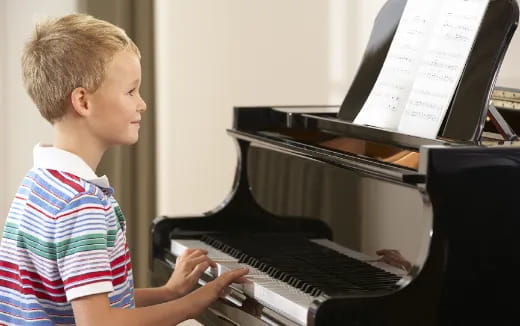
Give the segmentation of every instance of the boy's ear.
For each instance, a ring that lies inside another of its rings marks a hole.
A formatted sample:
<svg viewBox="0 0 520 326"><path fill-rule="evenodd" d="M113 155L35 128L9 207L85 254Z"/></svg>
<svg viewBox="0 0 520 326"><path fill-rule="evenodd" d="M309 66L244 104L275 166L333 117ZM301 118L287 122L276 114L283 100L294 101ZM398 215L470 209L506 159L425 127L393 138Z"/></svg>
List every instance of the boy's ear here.
<svg viewBox="0 0 520 326"><path fill-rule="evenodd" d="M81 116L87 116L89 113L89 107L88 103L87 98L88 93L86 89L82 87L76 87L72 92L70 97L71 101L71 104L74 111Z"/></svg>

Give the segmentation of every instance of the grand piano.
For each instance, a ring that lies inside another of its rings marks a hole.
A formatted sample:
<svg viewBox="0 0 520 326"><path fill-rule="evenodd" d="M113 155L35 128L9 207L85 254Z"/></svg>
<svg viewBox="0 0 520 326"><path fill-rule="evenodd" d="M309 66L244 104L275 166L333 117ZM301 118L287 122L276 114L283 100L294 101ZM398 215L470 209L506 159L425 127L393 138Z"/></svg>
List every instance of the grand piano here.
<svg viewBox="0 0 520 326"><path fill-rule="evenodd" d="M519 286L516 273L520 266L520 208L520 143L516 134L520 129L518 107L520 94L516 90L497 87L494 82L518 22L518 4L512 0L491 0L446 116L436 139L422 138L352 123L370 93L382 66L406 3L402 0L389 0L378 13L362 64L341 106L235 107L233 127L226 132L236 141L238 151L236 175L231 192L217 208L198 217L158 216L151 226L151 273L153 286L163 285L175 266L175 258L187 247L206 248L219 267L207 271L200 280L201 285L228 269L246 265L250 268L249 284L232 286L230 294L216 302L197 319L206 325L469 325L474 324L511 325L520 323L515 304Z"/></svg>

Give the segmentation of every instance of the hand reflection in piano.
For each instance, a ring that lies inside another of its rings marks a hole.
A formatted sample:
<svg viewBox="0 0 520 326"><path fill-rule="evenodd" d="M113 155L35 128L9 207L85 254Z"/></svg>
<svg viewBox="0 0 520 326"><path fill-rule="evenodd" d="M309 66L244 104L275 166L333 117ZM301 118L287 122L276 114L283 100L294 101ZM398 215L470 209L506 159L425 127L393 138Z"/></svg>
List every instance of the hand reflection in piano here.
<svg viewBox="0 0 520 326"><path fill-rule="evenodd" d="M392 249L381 249L376 251L377 256L378 255L382 257L376 260L409 272L412 268L412 264L402 256L402 255L398 250Z"/></svg>

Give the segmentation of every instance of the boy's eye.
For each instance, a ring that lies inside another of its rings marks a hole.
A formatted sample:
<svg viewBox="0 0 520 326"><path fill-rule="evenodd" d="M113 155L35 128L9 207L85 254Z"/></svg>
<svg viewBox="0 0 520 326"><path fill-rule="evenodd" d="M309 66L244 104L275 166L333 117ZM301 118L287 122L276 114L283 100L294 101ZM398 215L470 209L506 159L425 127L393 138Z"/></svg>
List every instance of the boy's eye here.
<svg viewBox="0 0 520 326"><path fill-rule="evenodd" d="M128 93L129 95L133 95L134 94L136 89L135 88L131 89Z"/></svg>

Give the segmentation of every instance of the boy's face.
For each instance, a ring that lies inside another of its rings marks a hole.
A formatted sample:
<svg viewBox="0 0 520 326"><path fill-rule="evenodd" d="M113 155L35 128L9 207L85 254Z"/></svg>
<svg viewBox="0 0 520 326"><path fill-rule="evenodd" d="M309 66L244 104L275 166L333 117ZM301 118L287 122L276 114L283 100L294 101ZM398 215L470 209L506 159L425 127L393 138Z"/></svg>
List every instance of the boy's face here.
<svg viewBox="0 0 520 326"><path fill-rule="evenodd" d="M146 109L146 105L139 93L139 89L141 78L141 68L139 59L132 51L121 51L116 54L108 65L106 71L105 79L97 90L89 95L89 104L92 112L88 119L90 129L95 137L103 144L107 146L123 144L134 144L138 139L138 133L140 125L141 115Z"/></svg>

